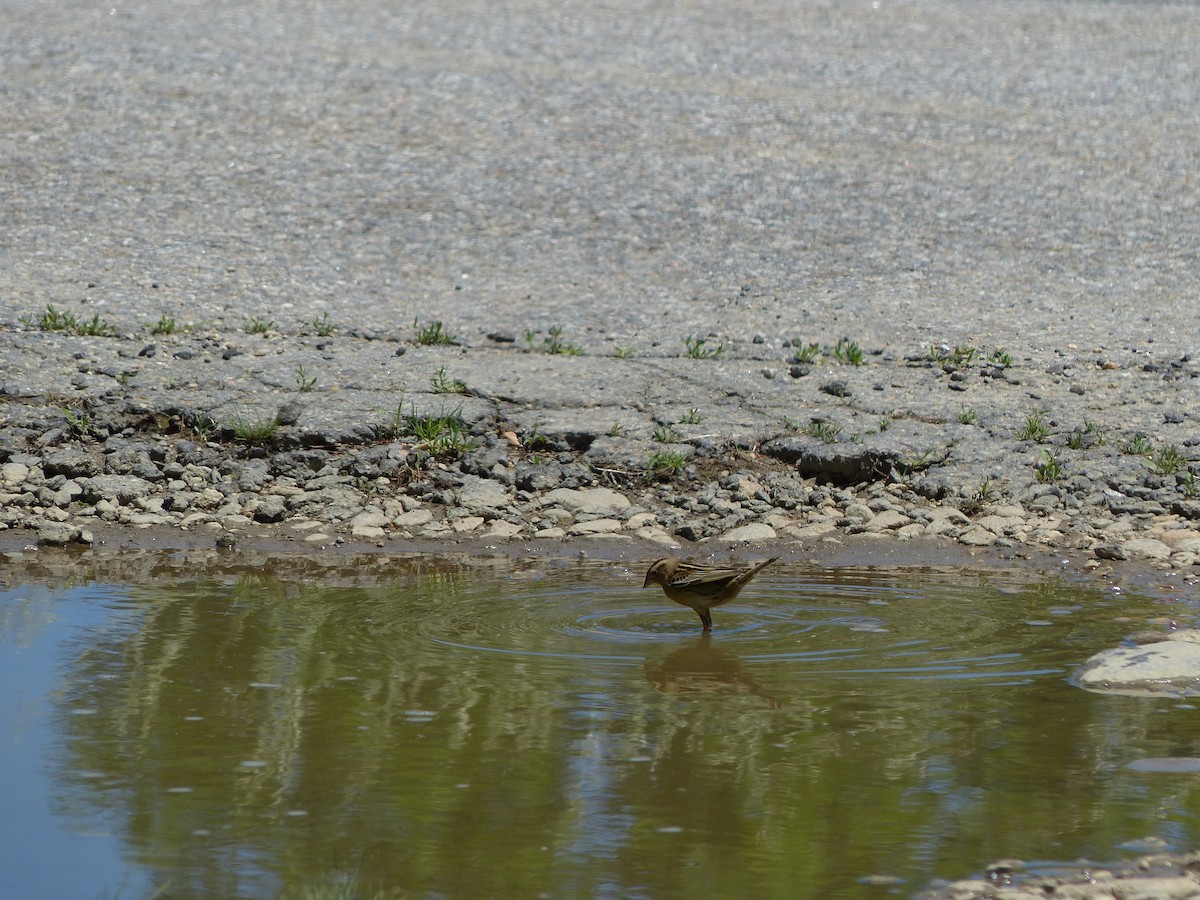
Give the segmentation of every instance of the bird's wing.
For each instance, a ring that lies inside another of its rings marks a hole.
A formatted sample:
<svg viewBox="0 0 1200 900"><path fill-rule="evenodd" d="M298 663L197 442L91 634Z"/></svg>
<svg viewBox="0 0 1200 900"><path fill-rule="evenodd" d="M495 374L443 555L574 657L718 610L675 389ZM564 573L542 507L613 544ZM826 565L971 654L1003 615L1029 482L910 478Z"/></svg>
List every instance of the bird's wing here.
<svg viewBox="0 0 1200 900"><path fill-rule="evenodd" d="M675 575L671 580L672 586L689 588L717 584L725 584L737 578L744 570L735 568L713 567L698 568L700 567L680 566Z"/></svg>

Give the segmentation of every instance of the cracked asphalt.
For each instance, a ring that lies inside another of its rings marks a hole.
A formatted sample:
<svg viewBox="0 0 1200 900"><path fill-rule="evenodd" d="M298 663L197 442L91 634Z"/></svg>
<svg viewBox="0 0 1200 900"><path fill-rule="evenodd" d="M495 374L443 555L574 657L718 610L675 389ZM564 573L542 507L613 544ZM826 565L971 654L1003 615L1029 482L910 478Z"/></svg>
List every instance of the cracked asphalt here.
<svg viewBox="0 0 1200 900"><path fill-rule="evenodd" d="M163 3L150 6L8 3L0 12L4 81L0 143L11 188L1 199L0 334L5 438L11 450L38 433L71 401L218 423L270 417L290 402L305 441L356 440L400 409L445 408L429 384L439 373L466 386L465 415L590 454L592 464L636 473L660 447L666 426L683 453L767 450L790 464L806 439L812 473L868 478L882 467L915 472L928 496L969 495L983 484L1021 503L1032 499L1045 449L1055 454L1085 507L1147 474L1146 459L1115 450L1141 433L1156 451L1175 446L1190 463L1197 451L1197 125L1200 120L1200 11L1169 3L729 3L567 5L521 3ZM107 326L103 338L44 331L46 310ZM417 330L439 321L456 345L414 346ZM1015 438L1039 410L1051 427L1042 444ZM840 365L831 351L841 339L863 349L864 366ZM805 436L815 421L837 431L831 446ZM1082 428L1107 435L1093 446L1069 446ZM793 360L810 343L823 351L811 367ZM688 358L698 338L719 358ZM581 355L545 353L552 341Z"/></svg>

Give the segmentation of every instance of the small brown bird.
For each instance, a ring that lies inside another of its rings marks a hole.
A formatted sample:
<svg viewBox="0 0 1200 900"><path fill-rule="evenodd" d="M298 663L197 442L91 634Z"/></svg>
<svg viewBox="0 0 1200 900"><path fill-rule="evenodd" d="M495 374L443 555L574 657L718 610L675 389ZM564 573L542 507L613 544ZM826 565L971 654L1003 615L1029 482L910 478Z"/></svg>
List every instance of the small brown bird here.
<svg viewBox="0 0 1200 900"><path fill-rule="evenodd" d="M743 587L761 570L779 558L775 557L748 568L713 566L686 562L676 556L656 560L647 572L643 588L656 584L661 585L667 597L678 604L692 608L699 615L706 633L712 630L711 610L735 598Z"/></svg>

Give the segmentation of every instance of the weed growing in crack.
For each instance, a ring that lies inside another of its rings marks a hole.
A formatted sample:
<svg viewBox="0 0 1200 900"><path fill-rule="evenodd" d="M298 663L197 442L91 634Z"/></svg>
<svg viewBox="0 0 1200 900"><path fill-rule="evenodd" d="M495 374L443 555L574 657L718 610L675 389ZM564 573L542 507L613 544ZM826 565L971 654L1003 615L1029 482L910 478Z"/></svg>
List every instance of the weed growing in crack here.
<svg viewBox="0 0 1200 900"><path fill-rule="evenodd" d="M721 344L714 348L706 346L707 341L706 338L689 336L684 339L686 350L686 354L689 358L696 359L715 359L720 357L724 351L723 345Z"/></svg>
<svg viewBox="0 0 1200 900"><path fill-rule="evenodd" d="M1015 439L1025 441L1029 440L1039 443L1044 442L1050 433L1049 425L1046 421L1047 410L1037 409L1028 415L1024 424L1015 433Z"/></svg>

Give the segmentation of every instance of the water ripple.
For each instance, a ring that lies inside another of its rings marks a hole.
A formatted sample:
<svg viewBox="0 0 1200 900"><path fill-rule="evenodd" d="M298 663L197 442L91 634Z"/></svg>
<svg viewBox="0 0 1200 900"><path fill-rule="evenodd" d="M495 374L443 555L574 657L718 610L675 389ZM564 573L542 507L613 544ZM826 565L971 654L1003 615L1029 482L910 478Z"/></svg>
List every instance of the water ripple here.
<svg viewBox="0 0 1200 900"><path fill-rule="evenodd" d="M452 601L411 606L404 627L445 652L500 654L522 657L638 662L702 643L758 668L786 667L790 674L899 679L932 678L1020 680L1058 670L1036 664L1014 647L1013 635L1002 631L989 603L981 603L979 590L962 591L953 583L916 584L864 579L859 582L789 578L784 570L751 585L735 604L714 611L715 633L703 638L694 613L669 602L657 591L642 591L637 572L598 578L594 568L586 580L542 575L507 582L498 594L495 582L459 584Z"/></svg>

